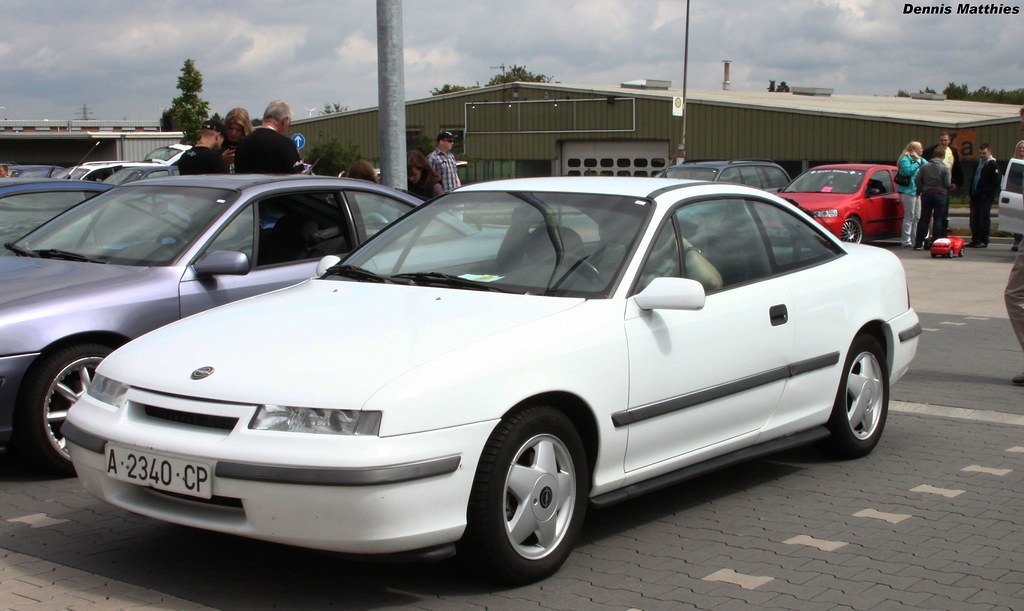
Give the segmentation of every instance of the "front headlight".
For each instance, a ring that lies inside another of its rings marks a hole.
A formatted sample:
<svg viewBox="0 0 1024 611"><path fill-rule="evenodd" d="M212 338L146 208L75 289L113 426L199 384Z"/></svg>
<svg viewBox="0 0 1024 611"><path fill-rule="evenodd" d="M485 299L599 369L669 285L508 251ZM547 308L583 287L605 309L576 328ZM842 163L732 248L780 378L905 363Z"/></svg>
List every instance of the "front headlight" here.
<svg viewBox="0 0 1024 611"><path fill-rule="evenodd" d="M90 396L98 401L111 405L119 409L124 407L129 386L99 374L97 374L93 379L86 392Z"/></svg>
<svg viewBox="0 0 1024 611"><path fill-rule="evenodd" d="M812 214L815 218L838 218L838 209L827 209L823 210L813 211Z"/></svg>
<svg viewBox="0 0 1024 611"><path fill-rule="evenodd" d="M382 412L376 411L341 410L272 405L262 405L257 411L249 425L249 429L260 430L341 435L378 435Z"/></svg>

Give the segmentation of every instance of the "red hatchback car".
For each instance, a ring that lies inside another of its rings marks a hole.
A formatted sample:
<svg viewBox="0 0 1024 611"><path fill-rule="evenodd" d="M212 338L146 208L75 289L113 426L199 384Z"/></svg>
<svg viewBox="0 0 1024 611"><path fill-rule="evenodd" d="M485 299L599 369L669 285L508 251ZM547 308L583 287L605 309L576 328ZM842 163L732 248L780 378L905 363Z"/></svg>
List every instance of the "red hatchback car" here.
<svg viewBox="0 0 1024 611"><path fill-rule="evenodd" d="M843 241L859 243L863 241L898 236L901 230L903 211L893 179L897 167L890 165L866 164L834 164L814 167L801 174L778 194L804 208L818 221Z"/></svg>

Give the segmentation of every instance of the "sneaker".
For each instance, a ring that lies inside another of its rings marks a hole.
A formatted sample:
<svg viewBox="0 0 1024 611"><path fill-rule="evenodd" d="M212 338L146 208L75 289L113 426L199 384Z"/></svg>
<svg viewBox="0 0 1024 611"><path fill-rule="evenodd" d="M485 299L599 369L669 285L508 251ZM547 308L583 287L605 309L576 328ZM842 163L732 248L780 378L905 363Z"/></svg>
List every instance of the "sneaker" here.
<svg viewBox="0 0 1024 611"><path fill-rule="evenodd" d="M915 251L921 251L922 249L922 247L920 246L914 246L913 249Z"/></svg>
<svg viewBox="0 0 1024 611"><path fill-rule="evenodd" d="M1021 374L1012 378L1012 383L1019 386L1024 386L1024 373Z"/></svg>
<svg viewBox="0 0 1024 611"><path fill-rule="evenodd" d="M986 243L978 243L973 246L976 248L987 248L988 244Z"/></svg>
<svg viewBox="0 0 1024 611"><path fill-rule="evenodd" d="M1011 251L1013 252L1017 252L1021 249L1020 248L1019 244L1015 244L1011 247Z"/></svg>

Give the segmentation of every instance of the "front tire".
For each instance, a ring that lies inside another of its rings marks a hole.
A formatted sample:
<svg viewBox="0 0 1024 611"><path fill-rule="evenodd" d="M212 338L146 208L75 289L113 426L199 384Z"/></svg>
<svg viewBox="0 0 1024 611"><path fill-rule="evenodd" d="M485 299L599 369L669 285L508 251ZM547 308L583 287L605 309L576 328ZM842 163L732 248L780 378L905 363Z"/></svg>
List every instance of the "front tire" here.
<svg viewBox="0 0 1024 611"><path fill-rule="evenodd" d="M889 397L889 380L884 351L875 337L860 335L854 341L847 356L828 427L832 436L824 442L826 449L835 456L846 459L863 457L870 453L880 440L887 417Z"/></svg>
<svg viewBox="0 0 1024 611"><path fill-rule="evenodd" d="M100 344L91 343L68 346L41 356L27 373L22 385L16 410L14 433L16 449L34 465L48 472L63 475L75 475L61 430L69 409L76 400L86 392L95 374L95 369L103 359L112 352L112 347Z"/></svg>
<svg viewBox="0 0 1024 611"><path fill-rule="evenodd" d="M841 228L841 233L840 237L842 241L853 243L862 243L864 235L862 223L857 217L851 216L845 220Z"/></svg>
<svg viewBox="0 0 1024 611"><path fill-rule="evenodd" d="M505 584L527 584L554 574L568 557L580 533L589 496L589 469L582 443L574 426L562 412L550 407L537 405L513 413L498 424L484 448L471 492L467 518L467 532L459 546L460 555L488 577Z"/></svg>

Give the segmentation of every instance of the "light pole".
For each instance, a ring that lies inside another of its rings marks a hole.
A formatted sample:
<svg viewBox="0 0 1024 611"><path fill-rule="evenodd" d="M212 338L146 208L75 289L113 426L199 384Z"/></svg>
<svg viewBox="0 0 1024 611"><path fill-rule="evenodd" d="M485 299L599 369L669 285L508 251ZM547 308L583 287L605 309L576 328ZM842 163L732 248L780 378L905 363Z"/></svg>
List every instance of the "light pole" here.
<svg viewBox="0 0 1024 611"><path fill-rule="evenodd" d="M686 129L687 117L687 86L688 52L689 24L690 16L690 0L686 0L685 27L684 52L683 88L682 89L682 106L683 116L681 141L679 147L679 155L685 162L686 152L686 137L687 133Z"/></svg>

